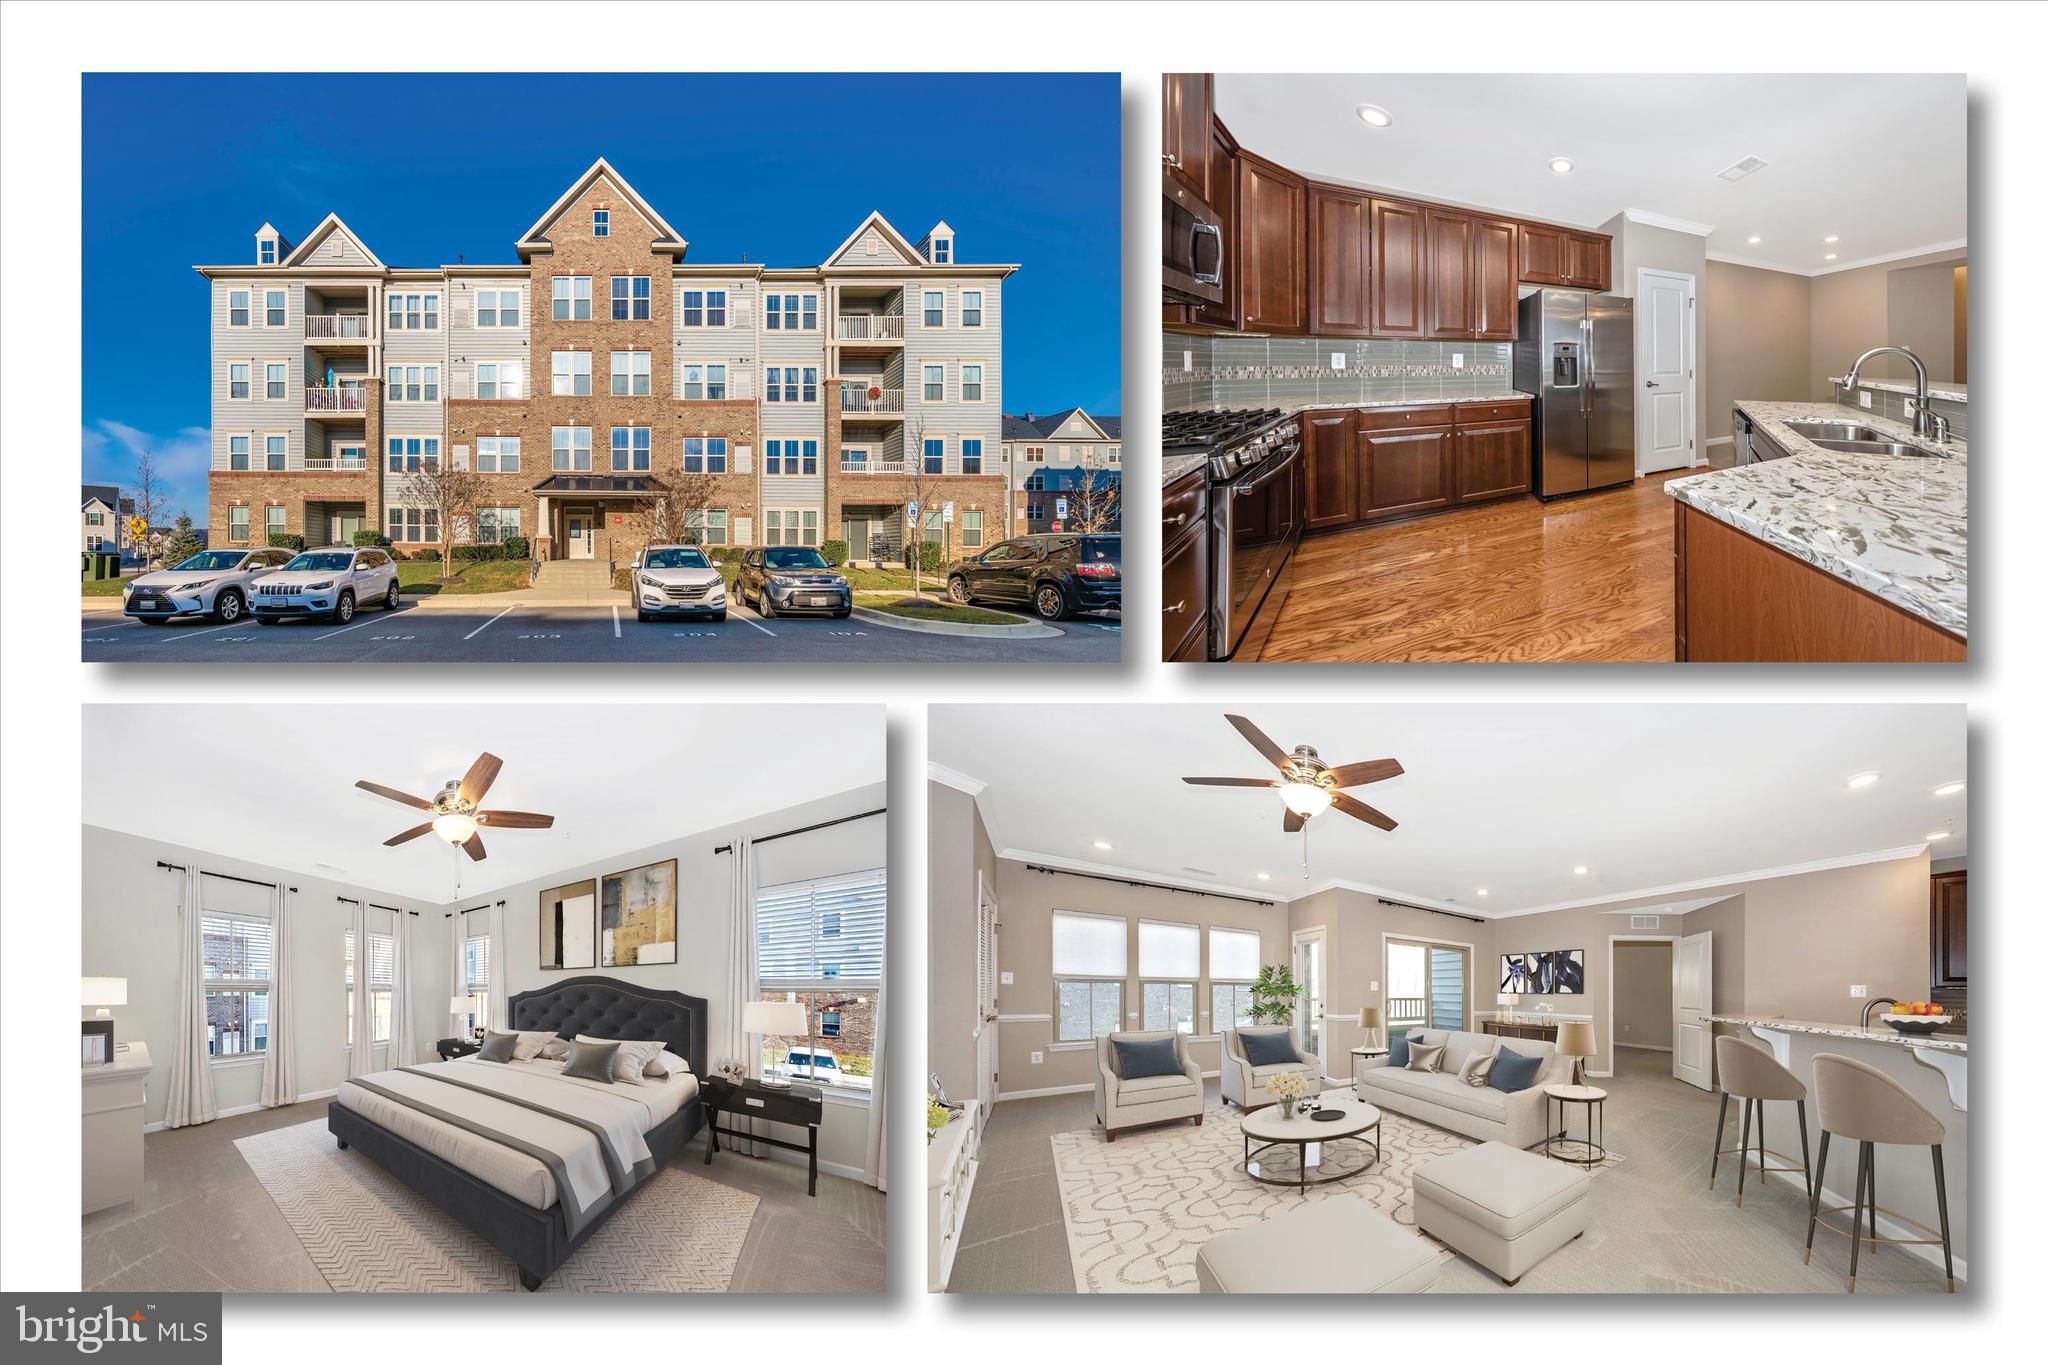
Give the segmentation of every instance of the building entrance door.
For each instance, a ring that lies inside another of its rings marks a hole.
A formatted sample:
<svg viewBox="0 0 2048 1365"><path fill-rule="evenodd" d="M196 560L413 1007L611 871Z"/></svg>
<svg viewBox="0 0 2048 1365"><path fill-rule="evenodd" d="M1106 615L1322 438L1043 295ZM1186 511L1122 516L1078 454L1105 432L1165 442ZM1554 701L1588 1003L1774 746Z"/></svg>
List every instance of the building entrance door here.
<svg viewBox="0 0 2048 1365"><path fill-rule="evenodd" d="M568 547L567 558L574 560L594 559L594 539L595 515L587 511L564 512L565 532Z"/></svg>

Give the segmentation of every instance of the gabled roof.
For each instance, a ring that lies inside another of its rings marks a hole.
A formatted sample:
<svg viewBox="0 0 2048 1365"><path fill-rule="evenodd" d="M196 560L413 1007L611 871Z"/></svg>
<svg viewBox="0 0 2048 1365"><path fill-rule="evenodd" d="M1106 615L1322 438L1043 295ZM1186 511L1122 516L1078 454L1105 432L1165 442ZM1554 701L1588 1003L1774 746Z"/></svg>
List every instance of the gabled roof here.
<svg viewBox="0 0 2048 1365"><path fill-rule="evenodd" d="M523 261L533 252L551 247L545 233L568 207L585 193L600 176L607 178L635 210L658 231L653 249L673 252L679 258L687 249L687 241L601 156L541 216L520 238L516 246Z"/></svg>
<svg viewBox="0 0 2048 1365"><path fill-rule="evenodd" d="M839 264L841 259L868 230L872 226L878 229L886 240L901 253L906 264L922 264L923 258L919 250L877 211L873 211L825 260L824 265L828 267Z"/></svg>
<svg viewBox="0 0 2048 1365"><path fill-rule="evenodd" d="M322 242L335 232L339 232L358 249L373 266L382 270L384 264L350 228L333 212L329 212L303 242L281 257L280 264L287 267L299 264Z"/></svg>
<svg viewBox="0 0 2048 1365"><path fill-rule="evenodd" d="M1029 414L1022 417L1005 415L1003 419L1003 440L1048 440L1072 417L1078 414L1083 422L1097 433L1095 439L1120 440L1121 425L1119 417L1092 418L1079 406L1041 417Z"/></svg>
<svg viewBox="0 0 2048 1365"><path fill-rule="evenodd" d="M81 484L81 506L94 501L103 502L111 511L115 506L120 492L116 485L98 484Z"/></svg>
<svg viewBox="0 0 2048 1365"><path fill-rule="evenodd" d="M266 236L275 238L279 242L280 255L291 250L293 243L283 235L281 231L267 221L260 226L255 235L259 240Z"/></svg>
<svg viewBox="0 0 2048 1365"><path fill-rule="evenodd" d="M917 248L919 255L929 259L928 247L935 238L944 237L950 239L957 233L942 219L930 229L919 242Z"/></svg>

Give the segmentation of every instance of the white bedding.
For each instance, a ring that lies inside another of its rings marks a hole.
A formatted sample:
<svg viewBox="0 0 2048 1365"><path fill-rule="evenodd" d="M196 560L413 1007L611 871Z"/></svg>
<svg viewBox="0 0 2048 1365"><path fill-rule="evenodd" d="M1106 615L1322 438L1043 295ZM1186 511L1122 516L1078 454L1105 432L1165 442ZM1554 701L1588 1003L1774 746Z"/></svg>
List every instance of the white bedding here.
<svg viewBox="0 0 2048 1365"><path fill-rule="evenodd" d="M645 1156L644 1135L697 1096L698 1078L689 1074L647 1079L643 1085L612 1084L562 1076L562 1060L491 1063L471 1057L417 1067L425 1072L450 1071L454 1079L472 1083L503 1083L610 1128L628 1162ZM542 1210L554 1206L560 1194L546 1165L526 1153L488 1139L345 1081L338 1090L338 1102L528 1205ZM579 1126L475 1092L393 1070L371 1074L362 1079L564 1153L570 1180L586 1195L609 1186L598 1138Z"/></svg>

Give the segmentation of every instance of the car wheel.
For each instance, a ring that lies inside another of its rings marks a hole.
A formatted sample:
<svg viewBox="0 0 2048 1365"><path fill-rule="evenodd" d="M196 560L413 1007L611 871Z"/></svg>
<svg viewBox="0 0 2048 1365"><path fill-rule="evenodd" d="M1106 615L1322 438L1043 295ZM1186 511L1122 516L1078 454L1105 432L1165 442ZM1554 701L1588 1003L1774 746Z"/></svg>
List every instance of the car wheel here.
<svg viewBox="0 0 2048 1365"><path fill-rule="evenodd" d="M225 623L230 623L240 619L245 604L240 591L230 588L222 591L217 598L212 615L215 620Z"/></svg>
<svg viewBox="0 0 2048 1365"><path fill-rule="evenodd" d="M354 616L356 604L353 591L344 590L338 598L331 614L332 621L337 624L348 624Z"/></svg>
<svg viewBox="0 0 2048 1365"><path fill-rule="evenodd" d="M966 579L962 576L955 576L948 581L948 594L953 602L964 605L972 603L973 598Z"/></svg>
<svg viewBox="0 0 2048 1365"><path fill-rule="evenodd" d="M1059 620L1067 614L1067 605L1062 591L1056 584L1048 582L1038 586L1033 595L1033 605L1038 615L1045 620Z"/></svg>
<svg viewBox="0 0 2048 1365"><path fill-rule="evenodd" d="M757 611L765 619L773 619L776 614L771 597L765 591L757 596Z"/></svg>
<svg viewBox="0 0 2048 1365"><path fill-rule="evenodd" d="M400 606L400 589L395 577L388 586L385 596L384 603L385 609L395 611Z"/></svg>

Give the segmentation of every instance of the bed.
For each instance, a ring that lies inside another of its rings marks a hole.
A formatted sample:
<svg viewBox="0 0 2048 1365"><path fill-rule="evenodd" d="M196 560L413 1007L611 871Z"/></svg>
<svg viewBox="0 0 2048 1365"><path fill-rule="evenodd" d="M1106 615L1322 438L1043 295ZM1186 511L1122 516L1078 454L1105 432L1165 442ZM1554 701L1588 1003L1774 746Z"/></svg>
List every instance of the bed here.
<svg viewBox="0 0 2048 1365"><path fill-rule="evenodd" d="M328 1108L328 1127L341 1148L357 1150L516 1262L522 1288L534 1291L703 1127L703 1107L696 1088L706 1073L706 1003L703 998L587 975L515 995L507 1002L510 1029L621 1039L658 1039L689 1064L689 1074L641 1086L570 1080L560 1075L561 1062L486 1063L472 1057L376 1073L346 1081Z"/></svg>

